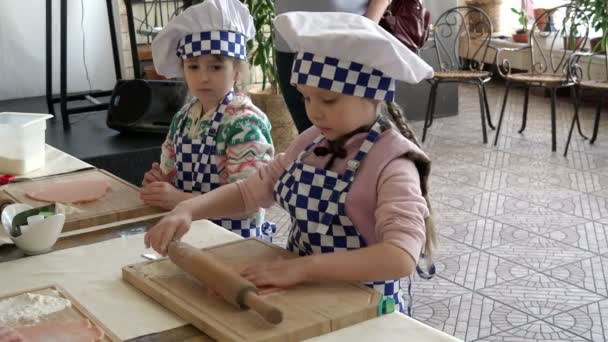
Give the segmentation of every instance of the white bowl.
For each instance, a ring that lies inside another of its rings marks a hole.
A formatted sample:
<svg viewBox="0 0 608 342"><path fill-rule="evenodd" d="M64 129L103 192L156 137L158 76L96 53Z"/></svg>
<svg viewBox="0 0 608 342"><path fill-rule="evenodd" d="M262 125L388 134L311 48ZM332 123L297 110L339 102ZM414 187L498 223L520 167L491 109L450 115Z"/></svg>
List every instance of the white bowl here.
<svg viewBox="0 0 608 342"><path fill-rule="evenodd" d="M13 204L6 207L2 213L2 224L6 233L15 244L19 248L29 255L41 254L50 251L57 240L62 231L63 226L65 222L65 214L56 214L47 218L40 222L33 224L18 237L13 237L10 233L11 224L15 216L21 212L34 208L25 204Z"/></svg>

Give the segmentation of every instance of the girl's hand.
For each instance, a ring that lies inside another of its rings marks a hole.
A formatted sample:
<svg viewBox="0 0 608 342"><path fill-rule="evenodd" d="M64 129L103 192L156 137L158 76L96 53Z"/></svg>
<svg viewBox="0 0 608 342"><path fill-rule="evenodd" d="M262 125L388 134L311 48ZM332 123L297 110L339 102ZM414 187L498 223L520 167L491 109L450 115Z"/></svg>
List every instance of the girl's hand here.
<svg viewBox="0 0 608 342"><path fill-rule="evenodd" d="M26 341L22 338L24 337L12 328L4 327L0 326L0 342L21 342Z"/></svg>
<svg viewBox="0 0 608 342"><path fill-rule="evenodd" d="M187 232L189 230L192 219L192 215L187 211L176 208L178 210L174 210L162 219L145 234L144 241L146 248L152 247L154 250L163 256L167 256L169 243L173 241L179 241Z"/></svg>
<svg viewBox="0 0 608 342"><path fill-rule="evenodd" d="M155 181L147 185L140 190L140 198L145 204L169 210L172 210L177 204L186 199L183 192L166 182Z"/></svg>
<svg viewBox="0 0 608 342"><path fill-rule="evenodd" d="M303 282L309 280L308 271L308 258L303 257L292 259L280 259L276 261L250 265L246 267L240 272L243 277L258 286L271 286L283 288L293 286Z"/></svg>
<svg viewBox="0 0 608 342"><path fill-rule="evenodd" d="M160 167L159 163L154 162L149 171L145 173L144 178L141 185L145 186L151 183L156 182L170 182L175 174L175 169L169 175L164 175Z"/></svg>

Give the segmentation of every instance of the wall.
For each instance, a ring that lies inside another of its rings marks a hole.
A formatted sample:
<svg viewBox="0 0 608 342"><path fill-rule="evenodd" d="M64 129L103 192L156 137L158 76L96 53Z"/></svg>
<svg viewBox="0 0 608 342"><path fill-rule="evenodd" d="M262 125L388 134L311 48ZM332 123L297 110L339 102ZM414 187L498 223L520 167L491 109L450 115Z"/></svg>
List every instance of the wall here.
<svg viewBox="0 0 608 342"><path fill-rule="evenodd" d="M2 0L0 4L0 100L44 95L46 91L45 71L46 65L45 50L46 44L45 27L45 0ZM91 82L91 88L103 90L112 89L116 81L112 59L111 45L105 0L67 0L68 18L68 92L89 91L89 86L85 74L83 59L83 35L84 33L86 51L84 52ZM59 28L60 24L59 1L53 0L53 93L59 93ZM84 1L84 32L81 26L81 1ZM118 2L114 0L115 18L118 18Z"/></svg>

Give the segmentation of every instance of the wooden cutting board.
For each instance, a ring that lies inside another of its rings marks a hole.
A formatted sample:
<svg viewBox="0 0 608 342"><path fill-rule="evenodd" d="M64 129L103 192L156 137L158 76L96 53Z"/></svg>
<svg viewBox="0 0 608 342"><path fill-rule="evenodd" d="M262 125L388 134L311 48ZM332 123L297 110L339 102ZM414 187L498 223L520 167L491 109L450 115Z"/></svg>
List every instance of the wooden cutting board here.
<svg viewBox="0 0 608 342"><path fill-rule="evenodd" d="M110 342L119 341L121 340L109 330L96 318L91 314L73 297L64 289L57 285L50 285L44 287L23 291L0 297L0 301L18 296L22 294L28 293L60 297L70 300L71 306L64 309L41 318L39 323L56 322L66 322L76 320L88 319L93 324L100 328L104 333L104 338L100 341ZM13 328L19 327L19 325L14 325Z"/></svg>
<svg viewBox="0 0 608 342"><path fill-rule="evenodd" d="M63 230L65 232L144 216L163 212L163 210L146 205L139 199L139 188L104 170L95 169L91 170L41 178L17 183L11 183L1 188L0 195L0 202L26 203L35 207L43 206L49 203L31 199L26 194L43 186L58 183L100 178L108 181L110 188L105 196L95 202L71 205L75 210L66 215L66 220Z"/></svg>
<svg viewBox="0 0 608 342"><path fill-rule="evenodd" d="M264 295L266 300L280 308L284 314L283 322L277 325L266 323L262 318L252 311L236 309L222 299L210 294L204 285L183 272L168 259L162 259L123 267L123 278L128 282L214 339L222 341L297 341L331 332L372 318L377 316L377 306L381 298L379 293L365 286L354 283L310 283L288 289L284 289ZM254 238L250 238L204 249L237 270L252 262L272 261L278 258L293 258L297 256L279 247Z"/></svg>

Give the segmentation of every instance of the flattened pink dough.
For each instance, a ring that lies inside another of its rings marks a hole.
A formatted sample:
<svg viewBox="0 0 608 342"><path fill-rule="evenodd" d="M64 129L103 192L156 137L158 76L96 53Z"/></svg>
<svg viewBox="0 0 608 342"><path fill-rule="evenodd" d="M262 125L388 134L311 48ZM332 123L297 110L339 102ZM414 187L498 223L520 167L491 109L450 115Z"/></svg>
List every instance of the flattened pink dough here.
<svg viewBox="0 0 608 342"><path fill-rule="evenodd" d="M70 204L84 203L97 201L104 196L110 187L109 183L105 180L96 180L84 180L51 184L29 192L26 195L30 198L35 200L54 203L55 202Z"/></svg>

